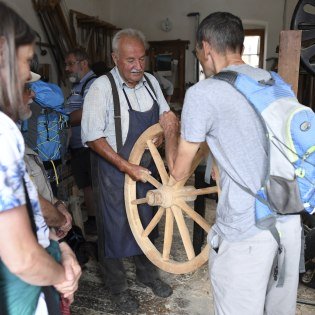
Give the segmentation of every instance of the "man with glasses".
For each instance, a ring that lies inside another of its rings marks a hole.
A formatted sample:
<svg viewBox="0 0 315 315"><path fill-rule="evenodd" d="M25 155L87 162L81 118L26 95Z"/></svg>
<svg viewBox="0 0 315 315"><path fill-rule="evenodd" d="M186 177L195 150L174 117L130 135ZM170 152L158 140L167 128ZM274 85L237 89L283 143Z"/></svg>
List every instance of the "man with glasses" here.
<svg viewBox="0 0 315 315"><path fill-rule="evenodd" d="M72 84L71 93L66 102L66 111L70 114L71 136L69 145L71 153L71 166L73 175L76 183L79 189L83 189L85 205L87 209L88 219L85 225L88 233L94 233L96 229L95 218L95 207L92 192L91 183L90 160L90 154L89 149L84 147L81 140L81 125L82 109L85 96L87 92L97 76L95 74L90 68L88 55L83 48L75 48L67 53L65 60L65 70L69 80Z"/></svg>

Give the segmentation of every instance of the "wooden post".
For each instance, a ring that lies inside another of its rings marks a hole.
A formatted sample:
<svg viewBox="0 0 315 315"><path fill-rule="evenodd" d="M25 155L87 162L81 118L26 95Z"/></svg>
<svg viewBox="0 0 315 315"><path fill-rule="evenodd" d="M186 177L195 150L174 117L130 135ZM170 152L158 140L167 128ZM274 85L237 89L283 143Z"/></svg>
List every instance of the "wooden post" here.
<svg viewBox="0 0 315 315"><path fill-rule="evenodd" d="M299 73L300 59L301 43L302 31L291 30L289 31L281 31L280 36L279 52L278 71L279 75L288 83L292 85L292 88L297 96L298 87Z"/></svg>
<svg viewBox="0 0 315 315"><path fill-rule="evenodd" d="M82 216L81 207L82 199L84 199L80 196L80 192L77 186L75 184L72 188L72 193L70 197L69 198L69 202L72 215L75 226L76 225L80 228L81 228L83 235L85 238L85 233L83 221Z"/></svg>

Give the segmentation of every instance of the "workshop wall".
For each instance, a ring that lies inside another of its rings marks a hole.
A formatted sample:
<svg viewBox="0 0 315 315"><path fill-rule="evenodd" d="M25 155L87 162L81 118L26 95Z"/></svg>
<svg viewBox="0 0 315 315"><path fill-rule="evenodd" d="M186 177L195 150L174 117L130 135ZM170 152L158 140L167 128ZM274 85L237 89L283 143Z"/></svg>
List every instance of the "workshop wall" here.
<svg viewBox="0 0 315 315"><path fill-rule="evenodd" d="M186 52L186 82L192 82L194 77L194 58L191 52L194 48L195 44L195 30L196 28L195 17L187 17L187 13L196 12L200 12L200 21L211 12L218 11L228 11L239 16L243 19L245 26L256 27L261 27L266 28L265 58L276 57L275 49L279 41L279 34L282 29L289 27L292 13L298 0L237 0L147 0L66 0L61 3L65 3L67 8L79 11L99 18L123 28L128 27L138 28L144 32L148 40L167 40L176 39L189 40L190 44L189 48ZM32 27L42 35L44 43L46 40L33 7L31 0L4 0L19 12ZM161 22L167 18L170 20L173 28L167 32L163 31L161 27ZM50 54L41 58L41 62L53 64ZM52 80L56 81L56 75L53 70ZM264 64L268 68L269 64Z"/></svg>

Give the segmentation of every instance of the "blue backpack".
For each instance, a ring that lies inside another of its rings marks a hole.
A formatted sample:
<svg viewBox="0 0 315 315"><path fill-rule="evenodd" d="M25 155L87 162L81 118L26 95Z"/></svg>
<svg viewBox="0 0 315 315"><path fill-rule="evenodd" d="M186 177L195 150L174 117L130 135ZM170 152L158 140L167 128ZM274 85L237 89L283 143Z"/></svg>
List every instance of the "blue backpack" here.
<svg viewBox="0 0 315 315"><path fill-rule="evenodd" d="M279 244L279 255L282 251L279 234L275 227L277 215L297 214L306 211L312 215L315 211L315 115L311 108L301 105L296 98L291 88L277 73L270 72L271 78L268 82L257 81L243 74L231 71L217 73L213 78L225 81L230 84L245 97L259 117L265 130L268 152L269 166L260 189L256 192L240 184L229 175L233 181L239 185L242 189L255 197L255 210L256 224L260 229L269 229Z"/></svg>
<svg viewBox="0 0 315 315"><path fill-rule="evenodd" d="M35 152L37 152L42 161L55 161L63 158L67 149L67 130L69 117L65 114L64 107L64 97L60 87L52 83L47 83L40 80L29 84L30 88L34 91L35 95L34 102L31 104L32 116L29 120L23 123L22 130L25 141Z"/></svg>

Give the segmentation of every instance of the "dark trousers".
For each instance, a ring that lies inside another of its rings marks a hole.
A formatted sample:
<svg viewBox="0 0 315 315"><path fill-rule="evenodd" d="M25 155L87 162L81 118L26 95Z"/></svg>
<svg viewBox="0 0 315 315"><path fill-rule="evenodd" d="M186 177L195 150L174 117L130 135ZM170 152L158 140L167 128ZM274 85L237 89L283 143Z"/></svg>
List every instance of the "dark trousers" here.
<svg viewBox="0 0 315 315"><path fill-rule="evenodd" d="M111 293L116 294L122 292L128 288L125 269L123 264L122 259L109 258L105 258L102 264L104 269L105 279L105 283ZM144 255L138 255L133 257L136 268L136 279L143 283L149 283L159 278L158 271L155 265L153 265L149 259Z"/></svg>

